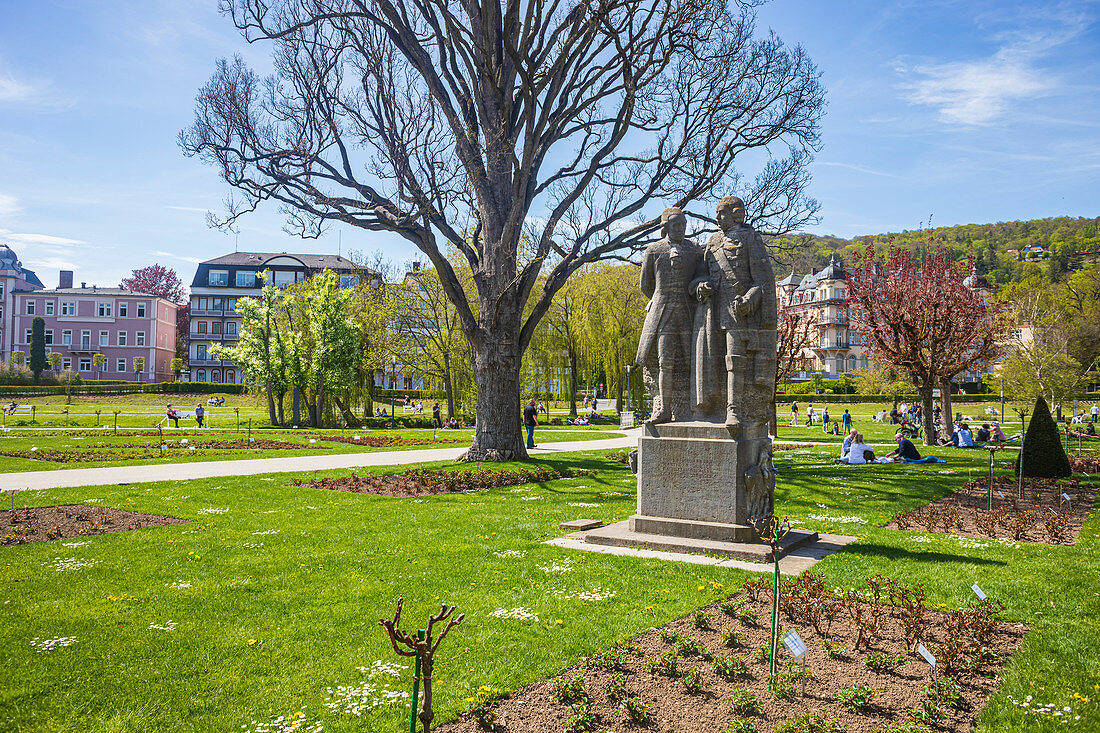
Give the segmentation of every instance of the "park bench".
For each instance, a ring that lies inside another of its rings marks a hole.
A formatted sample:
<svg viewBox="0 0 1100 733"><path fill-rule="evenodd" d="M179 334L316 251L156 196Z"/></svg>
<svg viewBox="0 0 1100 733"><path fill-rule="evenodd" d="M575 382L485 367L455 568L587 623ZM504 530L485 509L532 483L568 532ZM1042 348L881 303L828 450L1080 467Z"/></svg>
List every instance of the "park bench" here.
<svg viewBox="0 0 1100 733"><path fill-rule="evenodd" d="M25 405L16 405L14 408L6 406L3 407L3 418L5 426L6 424L6 420L8 416L12 416L29 415L31 418L31 423L35 421L36 406L27 404Z"/></svg>

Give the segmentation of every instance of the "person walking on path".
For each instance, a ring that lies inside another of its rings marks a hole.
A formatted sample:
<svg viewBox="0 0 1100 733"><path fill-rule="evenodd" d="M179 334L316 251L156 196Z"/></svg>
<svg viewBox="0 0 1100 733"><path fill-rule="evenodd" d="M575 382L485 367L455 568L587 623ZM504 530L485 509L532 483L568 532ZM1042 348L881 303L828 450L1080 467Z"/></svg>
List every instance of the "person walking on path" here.
<svg viewBox="0 0 1100 733"><path fill-rule="evenodd" d="M205 414L205 410L202 404L200 403L196 405L195 413L195 417L197 424L198 428L202 428L204 420Z"/></svg>
<svg viewBox="0 0 1100 733"><path fill-rule="evenodd" d="M529 400L528 404L523 411L524 424L526 432L526 447L529 449L535 448L534 437L535 428L538 424L537 419L537 410L535 401L533 398Z"/></svg>
<svg viewBox="0 0 1100 733"><path fill-rule="evenodd" d="M807 425L808 427L812 427L814 423L814 419L815 413L813 406L811 404L806 407Z"/></svg>
<svg viewBox="0 0 1100 733"><path fill-rule="evenodd" d="M1100 417L1100 407L1094 403L1091 408L1091 421L1094 423L1098 421L1098 417Z"/></svg>
<svg viewBox="0 0 1100 733"><path fill-rule="evenodd" d="M842 430L847 434L852 428L852 418L850 412L846 408L842 416Z"/></svg>
<svg viewBox="0 0 1100 733"><path fill-rule="evenodd" d="M824 433L828 433L829 427L829 423L830 417L827 405L823 408L822 421L822 429Z"/></svg>
<svg viewBox="0 0 1100 733"><path fill-rule="evenodd" d="M442 428L441 411L441 407L438 401L433 404L432 413L432 417L435 424L437 428Z"/></svg>
<svg viewBox="0 0 1100 733"><path fill-rule="evenodd" d="M791 425L796 427L798 418L798 405L797 401L793 401L791 407L791 415L792 413Z"/></svg>

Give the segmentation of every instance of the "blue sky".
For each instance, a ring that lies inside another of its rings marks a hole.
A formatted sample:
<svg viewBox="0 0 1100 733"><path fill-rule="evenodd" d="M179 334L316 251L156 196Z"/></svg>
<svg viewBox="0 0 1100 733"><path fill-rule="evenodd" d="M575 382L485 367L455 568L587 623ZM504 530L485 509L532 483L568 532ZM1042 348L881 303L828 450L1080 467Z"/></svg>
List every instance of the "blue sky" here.
<svg viewBox="0 0 1100 733"><path fill-rule="evenodd" d="M931 215L934 226L1065 215L1100 216L1100 0L1048 3L916 0L848 2L774 0L759 10L760 31L770 28L788 43L802 43L822 71L829 102L811 193L822 202L822 222L811 231L846 236L916 228ZM218 209L227 192L212 169L181 156L174 137L190 121L194 94L210 75L216 58L239 53L256 66L266 67L267 48L246 45L216 9L216 0L0 0L0 242L8 242L48 285L55 285L58 268L77 270L76 279L112 285L132 269L157 261L177 269L189 283L195 262L233 250L235 237L207 228L204 212ZM242 220L238 237L240 250L334 252L379 250L399 264L414 253L396 238L357 230L331 231L320 241L294 239L281 231L282 219L272 208Z"/></svg>

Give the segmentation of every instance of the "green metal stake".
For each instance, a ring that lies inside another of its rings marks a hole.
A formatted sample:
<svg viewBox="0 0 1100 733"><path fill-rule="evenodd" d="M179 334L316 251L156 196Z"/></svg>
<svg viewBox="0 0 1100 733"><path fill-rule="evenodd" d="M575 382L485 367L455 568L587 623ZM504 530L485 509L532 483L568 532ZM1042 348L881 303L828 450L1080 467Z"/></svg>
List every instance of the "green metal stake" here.
<svg viewBox="0 0 1100 733"><path fill-rule="evenodd" d="M421 668L421 655L419 649L415 656L414 675L414 680L411 704L409 729L409 733L415 733L416 729L418 696ZM425 637L425 629L418 629L417 633L417 637L421 642Z"/></svg>
<svg viewBox="0 0 1100 733"><path fill-rule="evenodd" d="M994 457L995 453L991 449L990 454L989 479L988 484L988 489L987 510L991 510L993 482Z"/></svg>
<svg viewBox="0 0 1100 733"><path fill-rule="evenodd" d="M772 548L774 565L773 598L771 620L770 656L769 665L769 688L771 688L775 672L775 659L777 651L777 644L778 606L780 587L779 577L778 528L773 539Z"/></svg>

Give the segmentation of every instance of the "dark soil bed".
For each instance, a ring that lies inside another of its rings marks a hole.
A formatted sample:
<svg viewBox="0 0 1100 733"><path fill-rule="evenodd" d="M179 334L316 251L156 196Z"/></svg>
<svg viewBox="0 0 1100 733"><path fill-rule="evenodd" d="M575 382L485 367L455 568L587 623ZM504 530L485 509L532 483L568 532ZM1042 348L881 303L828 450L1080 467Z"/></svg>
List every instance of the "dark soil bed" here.
<svg viewBox="0 0 1100 733"><path fill-rule="evenodd" d="M354 473L346 477L325 478L308 481L294 480L294 485L321 489L393 496L417 496L474 491L592 475L596 474L595 470L558 469L544 466L534 469L506 470L476 469L451 471L415 469L398 474L391 474L360 476Z"/></svg>
<svg viewBox="0 0 1100 733"><path fill-rule="evenodd" d="M437 439L425 438L408 438L392 436L336 436L319 434L310 436L321 440L370 447L386 447L419 446L460 443L468 443L469 440L448 439L444 438Z"/></svg>
<svg viewBox="0 0 1100 733"><path fill-rule="evenodd" d="M1096 488L1076 478L1058 479L1025 478L1025 500L1018 499L1018 480L1010 475L993 478L992 509L988 508L988 479L968 481L959 491L915 510L896 513L886 527L892 529L943 532L965 536L1068 545L1075 545L1084 522L1093 506Z"/></svg>
<svg viewBox="0 0 1100 733"><path fill-rule="evenodd" d="M331 450L323 446L260 438L250 441L246 438L219 440L204 440L200 438L189 438L187 444L177 440L165 441L163 451L158 443L130 446L107 445L76 448L62 448L16 449L0 450L0 456L14 457L58 463L78 463L102 461L140 460L191 455L210 455L226 452L249 450Z"/></svg>
<svg viewBox="0 0 1100 733"><path fill-rule="evenodd" d="M187 520L105 507L95 507L80 504L25 508L0 512L0 544L13 545L61 539L67 539L110 532L128 531L150 527L187 523Z"/></svg>
<svg viewBox="0 0 1100 733"><path fill-rule="evenodd" d="M938 657L941 678L950 669L952 677L940 686L940 703L929 695L930 667L913 650L916 644L906 639L902 608L856 600L873 596L870 586L849 592L847 602L824 588L819 576L809 576L819 582L817 601L837 612L828 635L829 651L809 618L814 617L824 632L827 624L812 604L814 593L803 593L801 603L780 615L780 631L795 629L807 644L805 698L800 669L782 645L777 663L778 696L769 690L767 653L771 577L762 579L750 599L744 591L725 603L708 607L623 645L586 659L557 678L537 682L500 701L489 703L485 691L460 721L439 728L440 733L469 733L490 729L478 724L477 715L497 715L495 730L511 733L558 733L583 730L648 731L655 733L721 733L725 731L816 731L860 733L885 731L969 731L981 706L999 684L998 675L1018 647L1028 627L994 620L995 606L984 604L948 614L932 612L912 605L914 588L907 590L910 609L917 608L926 625L918 638ZM853 613L867 621L878 616L879 629L856 651L857 634ZM796 727L791 721L807 713L833 720L833 727ZM854 690L872 698L867 706L854 710L839 701ZM645 722L630 720L629 708L645 710ZM880 672L868 667L868 660L885 660ZM715 671L725 663L726 675Z"/></svg>

